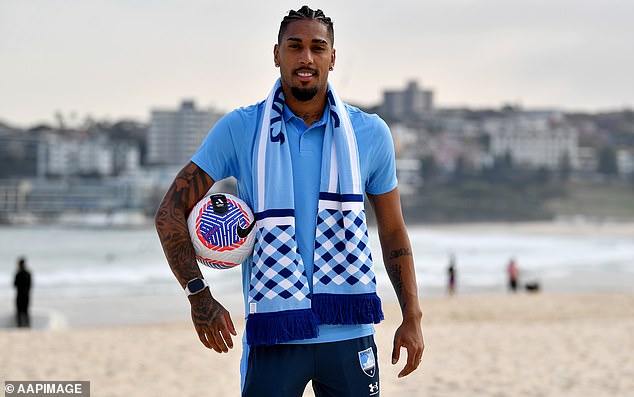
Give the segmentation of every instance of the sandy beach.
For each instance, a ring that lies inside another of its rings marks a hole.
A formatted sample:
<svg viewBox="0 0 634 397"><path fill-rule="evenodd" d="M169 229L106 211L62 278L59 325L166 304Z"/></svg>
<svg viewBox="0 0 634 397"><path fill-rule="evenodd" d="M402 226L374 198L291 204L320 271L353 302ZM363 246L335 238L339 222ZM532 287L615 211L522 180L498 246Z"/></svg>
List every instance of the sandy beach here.
<svg viewBox="0 0 634 397"><path fill-rule="evenodd" d="M401 319L394 303L386 303L386 321L377 327L382 396L634 396L634 294L570 294L506 295L498 294L436 298L423 301L426 350L422 365L418 371L403 379L395 377L403 363L393 366L389 363L392 336ZM0 380L90 380L92 396L239 396L239 364L241 349L238 344L229 354L220 355L206 349L199 343L190 324L186 322L164 324L94 327L59 330L3 330L0 334ZM237 328L242 329L244 322L234 316ZM304 396L313 395L309 385Z"/></svg>

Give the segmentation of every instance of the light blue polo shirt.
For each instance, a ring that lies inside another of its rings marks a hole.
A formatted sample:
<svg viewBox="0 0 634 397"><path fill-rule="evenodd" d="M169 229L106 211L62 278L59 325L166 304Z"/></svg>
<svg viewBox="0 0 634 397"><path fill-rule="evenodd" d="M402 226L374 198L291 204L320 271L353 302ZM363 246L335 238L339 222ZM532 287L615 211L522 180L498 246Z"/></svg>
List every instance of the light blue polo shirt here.
<svg viewBox="0 0 634 397"><path fill-rule="evenodd" d="M264 102L232 111L219 120L209 133L192 160L216 182L232 176L237 179L238 195L253 209L253 155L264 109ZM285 106L284 116L293 169L293 177L297 243L306 271L312 293L313 258L320 179L323 137L329 112L325 111L321 120L309 127ZM397 186L393 141L388 126L378 116L365 113L356 108L346 104L357 141L362 182L365 192L375 195L390 192ZM320 325L318 338L291 342L292 343L319 343L346 340L374 334L373 324L361 325ZM252 262L250 257L242 266L243 288L246 314ZM381 252L372 252L374 258L380 258Z"/></svg>

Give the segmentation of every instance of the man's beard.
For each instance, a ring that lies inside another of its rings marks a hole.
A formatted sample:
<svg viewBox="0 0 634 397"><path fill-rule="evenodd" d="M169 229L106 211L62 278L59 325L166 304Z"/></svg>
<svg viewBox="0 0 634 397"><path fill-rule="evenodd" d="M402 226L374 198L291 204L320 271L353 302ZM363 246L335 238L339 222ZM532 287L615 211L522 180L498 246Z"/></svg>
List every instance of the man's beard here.
<svg viewBox="0 0 634 397"><path fill-rule="evenodd" d="M308 101L314 98L317 93L318 93L318 89L317 87L309 88L305 88L291 87L291 94L298 100L304 102Z"/></svg>

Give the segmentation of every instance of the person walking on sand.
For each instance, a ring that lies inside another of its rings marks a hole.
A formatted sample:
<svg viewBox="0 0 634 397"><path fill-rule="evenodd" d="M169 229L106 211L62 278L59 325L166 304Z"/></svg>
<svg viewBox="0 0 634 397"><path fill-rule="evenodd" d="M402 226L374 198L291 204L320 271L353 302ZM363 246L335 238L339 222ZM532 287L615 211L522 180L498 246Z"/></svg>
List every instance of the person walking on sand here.
<svg viewBox="0 0 634 397"><path fill-rule="evenodd" d="M508 263L507 267L508 283L509 288L511 292L517 292L519 274L519 270L517 266L515 258L511 258Z"/></svg>
<svg viewBox="0 0 634 397"><path fill-rule="evenodd" d="M16 323L17 327L30 327L30 319L28 311L29 307L29 301L31 285L31 274L26 268L26 262L25 258L19 258L17 263L18 267L18 271L16 273L14 281L14 286L16 289Z"/></svg>
<svg viewBox="0 0 634 397"><path fill-rule="evenodd" d="M390 130L383 120L342 102L327 79L335 66L334 32L332 20L321 11L304 6L282 18L272 58L281 75L265 101L229 112L214 126L190 162L179 172L159 207L156 217L156 227L171 270L188 295L194 327L203 345L220 353L233 348L232 336L237 334L229 313L214 297L197 264L185 221L190 210L217 181L232 176L237 180L239 196L255 211L256 241L253 255L242 264L246 327L241 365L242 396L301 396L310 381L317 396L378 396L380 392L377 348L374 342L374 325L384 319L369 247L363 200L365 194L374 210L385 266L401 307L402 319L393 340L391 364L399 362L401 348L407 349L407 360L398 377L412 373L420 365L424 348L419 301L411 246L402 215L395 171L394 151Z"/></svg>

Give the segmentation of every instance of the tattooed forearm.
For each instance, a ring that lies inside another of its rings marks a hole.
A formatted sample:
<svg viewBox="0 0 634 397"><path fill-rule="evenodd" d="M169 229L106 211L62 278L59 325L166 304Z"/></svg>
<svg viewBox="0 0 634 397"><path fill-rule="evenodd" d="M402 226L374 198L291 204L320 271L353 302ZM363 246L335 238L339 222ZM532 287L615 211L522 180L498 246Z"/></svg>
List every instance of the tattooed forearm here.
<svg viewBox="0 0 634 397"><path fill-rule="evenodd" d="M183 286L190 280L200 276L197 266L187 266L195 263L195 255L193 247L189 238L188 229L179 222L171 218L164 221L157 221L157 227L164 252L168 262L180 284Z"/></svg>
<svg viewBox="0 0 634 397"><path fill-rule="evenodd" d="M395 291L398 300L403 310L405 307L405 302L403 298L403 286L402 269L400 265L396 263L392 263L386 266L386 270Z"/></svg>
<svg viewBox="0 0 634 397"><path fill-rule="evenodd" d="M189 212L196 203L209 189L213 184L213 180L193 163L189 164L181 170L170 187L159 207L155 219L155 225L165 254L170 267L180 283L184 286L189 280L200 276L200 271L195 264L195 253L190 240L186 219Z"/></svg>
<svg viewBox="0 0 634 397"><path fill-rule="evenodd" d="M403 258L412 256L411 247L402 247L402 248L391 250L389 254L389 260L387 261L386 270L392 284L401 307L404 310L406 306L404 274L403 273L403 264L412 258ZM398 262L397 261L398 258L402 258Z"/></svg>

